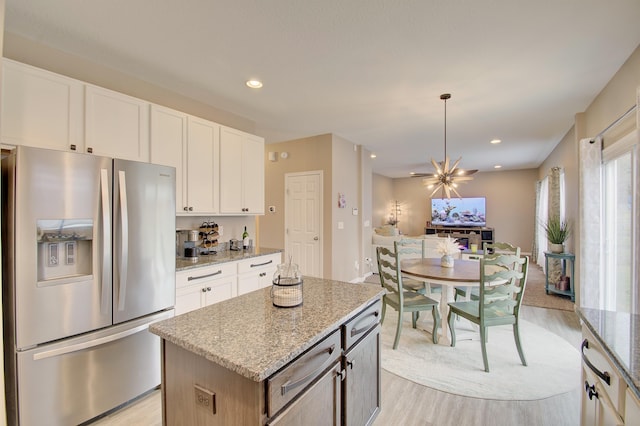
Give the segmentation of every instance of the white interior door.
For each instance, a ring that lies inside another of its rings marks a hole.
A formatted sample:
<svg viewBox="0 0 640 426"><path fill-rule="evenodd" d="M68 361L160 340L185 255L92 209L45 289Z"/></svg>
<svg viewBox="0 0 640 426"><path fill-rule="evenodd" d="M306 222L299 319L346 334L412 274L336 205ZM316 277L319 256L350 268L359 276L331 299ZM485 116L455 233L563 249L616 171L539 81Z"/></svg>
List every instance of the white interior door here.
<svg viewBox="0 0 640 426"><path fill-rule="evenodd" d="M284 262L288 261L290 255L293 262L299 265L301 273L307 276L322 277L323 264L322 251L323 244L322 237L322 186L323 176L322 171L312 171L308 172L285 174L285 255Z"/></svg>

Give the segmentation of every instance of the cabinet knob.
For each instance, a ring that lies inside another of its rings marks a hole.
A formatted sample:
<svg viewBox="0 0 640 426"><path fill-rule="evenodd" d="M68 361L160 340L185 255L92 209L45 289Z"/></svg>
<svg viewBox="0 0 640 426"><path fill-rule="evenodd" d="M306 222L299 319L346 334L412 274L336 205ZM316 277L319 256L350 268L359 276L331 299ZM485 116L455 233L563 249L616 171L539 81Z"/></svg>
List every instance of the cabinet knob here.
<svg viewBox="0 0 640 426"><path fill-rule="evenodd" d="M202 288L201 290L203 293L207 292L207 289L206 288Z"/></svg>
<svg viewBox="0 0 640 426"><path fill-rule="evenodd" d="M93 153L93 151L92 147L87 147L87 153Z"/></svg>
<svg viewBox="0 0 640 426"><path fill-rule="evenodd" d="M184 211L188 211L189 208L186 206L184 207L183 208Z"/></svg>
<svg viewBox="0 0 640 426"><path fill-rule="evenodd" d="M188 209L189 211L193 211L193 207L189 207Z"/></svg>
<svg viewBox="0 0 640 426"><path fill-rule="evenodd" d="M595 388L595 384L593 385L589 385L588 381L585 381L585 391L587 394L589 398L589 400L592 400L594 396L597 400L599 397L597 390Z"/></svg>
<svg viewBox="0 0 640 426"><path fill-rule="evenodd" d="M207 291L211 291L212 290L211 287L207 287L207 289L206 287Z"/></svg>
<svg viewBox="0 0 640 426"><path fill-rule="evenodd" d="M70 146L70 150L75 151L76 151L77 148L75 144L71 144Z"/></svg>

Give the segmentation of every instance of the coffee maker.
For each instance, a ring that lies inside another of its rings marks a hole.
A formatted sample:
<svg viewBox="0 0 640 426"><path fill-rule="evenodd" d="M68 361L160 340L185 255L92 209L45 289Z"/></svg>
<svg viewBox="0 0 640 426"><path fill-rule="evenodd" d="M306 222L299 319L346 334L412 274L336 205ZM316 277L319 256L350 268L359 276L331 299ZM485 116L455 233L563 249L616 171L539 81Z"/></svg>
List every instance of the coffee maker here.
<svg viewBox="0 0 640 426"><path fill-rule="evenodd" d="M196 244L199 240L199 231L195 230L185 229L177 229L176 232L176 256L182 257L196 261L198 260L199 249Z"/></svg>

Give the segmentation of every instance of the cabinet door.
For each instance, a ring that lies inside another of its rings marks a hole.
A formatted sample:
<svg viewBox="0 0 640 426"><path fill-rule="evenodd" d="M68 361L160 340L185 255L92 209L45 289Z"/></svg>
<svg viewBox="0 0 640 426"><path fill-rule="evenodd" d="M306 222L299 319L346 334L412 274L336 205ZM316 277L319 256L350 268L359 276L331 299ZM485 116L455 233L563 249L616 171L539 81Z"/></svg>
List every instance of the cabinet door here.
<svg viewBox="0 0 640 426"><path fill-rule="evenodd" d="M242 193L243 185L242 156L242 148L244 137L241 132L222 126L220 133L220 213L235 214L243 213L243 197Z"/></svg>
<svg viewBox="0 0 640 426"><path fill-rule="evenodd" d="M199 214L215 214L219 212L219 196L217 183L219 174L219 125L209 121L190 116L188 120L186 164L186 172L187 180L186 184L188 213Z"/></svg>
<svg viewBox="0 0 640 426"><path fill-rule="evenodd" d="M314 425L339 425L341 416L341 393L340 364L337 363L329 370L310 388L306 391L290 406L283 412L266 424L273 425L283 426Z"/></svg>
<svg viewBox="0 0 640 426"><path fill-rule="evenodd" d="M3 58L1 120L1 131L3 143L32 146L66 151L71 150L82 151L83 141L82 127L83 115L82 104L83 84L79 81Z"/></svg>
<svg viewBox="0 0 640 426"><path fill-rule="evenodd" d="M206 290L204 292L201 284L196 284L185 287L176 290L175 315L179 315L197 309L201 308L203 304L204 294Z"/></svg>
<svg viewBox="0 0 640 426"><path fill-rule="evenodd" d="M234 214L264 214L264 139L257 136L222 126L220 134L220 205L221 213Z"/></svg>
<svg viewBox="0 0 640 426"><path fill-rule="evenodd" d="M625 414L624 418L626 426L640 426L640 403L629 388L626 391Z"/></svg>
<svg viewBox="0 0 640 426"><path fill-rule="evenodd" d="M379 412L381 404L381 397L380 388L381 384L380 367L380 340L379 325L358 343L345 355L344 364L346 375L343 392L344 421L346 425L360 425L371 424Z"/></svg>
<svg viewBox="0 0 640 426"><path fill-rule="evenodd" d="M187 115L181 112L155 105L151 105L150 150L150 162L152 163L175 167L176 171L176 213L182 213L187 209L184 170L187 130Z"/></svg>
<svg viewBox="0 0 640 426"><path fill-rule="evenodd" d="M207 291L203 294L205 295L204 306L206 306L229 299L236 296L236 275L231 277L221 278L203 284Z"/></svg>
<svg viewBox="0 0 640 426"><path fill-rule="evenodd" d="M88 85L85 88L85 149L97 155L107 156L136 161L149 162L149 103L120 93L94 86Z"/></svg>
<svg viewBox="0 0 640 426"><path fill-rule="evenodd" d="M264 214L264 139L253 135L248 135L245 140L243 146L243 202L246 213L253 214Z"/></svg>

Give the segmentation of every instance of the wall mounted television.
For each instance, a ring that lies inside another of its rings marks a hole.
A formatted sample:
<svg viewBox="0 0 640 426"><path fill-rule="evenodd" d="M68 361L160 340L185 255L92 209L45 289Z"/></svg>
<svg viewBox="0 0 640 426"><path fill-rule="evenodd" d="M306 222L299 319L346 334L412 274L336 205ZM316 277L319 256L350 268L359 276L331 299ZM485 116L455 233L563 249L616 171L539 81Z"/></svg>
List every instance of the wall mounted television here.
<svg viewBox="0 0 640 426"><path fill-rule="evenodd" d="M431 221L433 226L453 226L458 227L471 226L475 227L482 226L486 226L486 197L466 197L464 198L453 198L449 199L435 198L431 198L432 216Z"/></svg>

